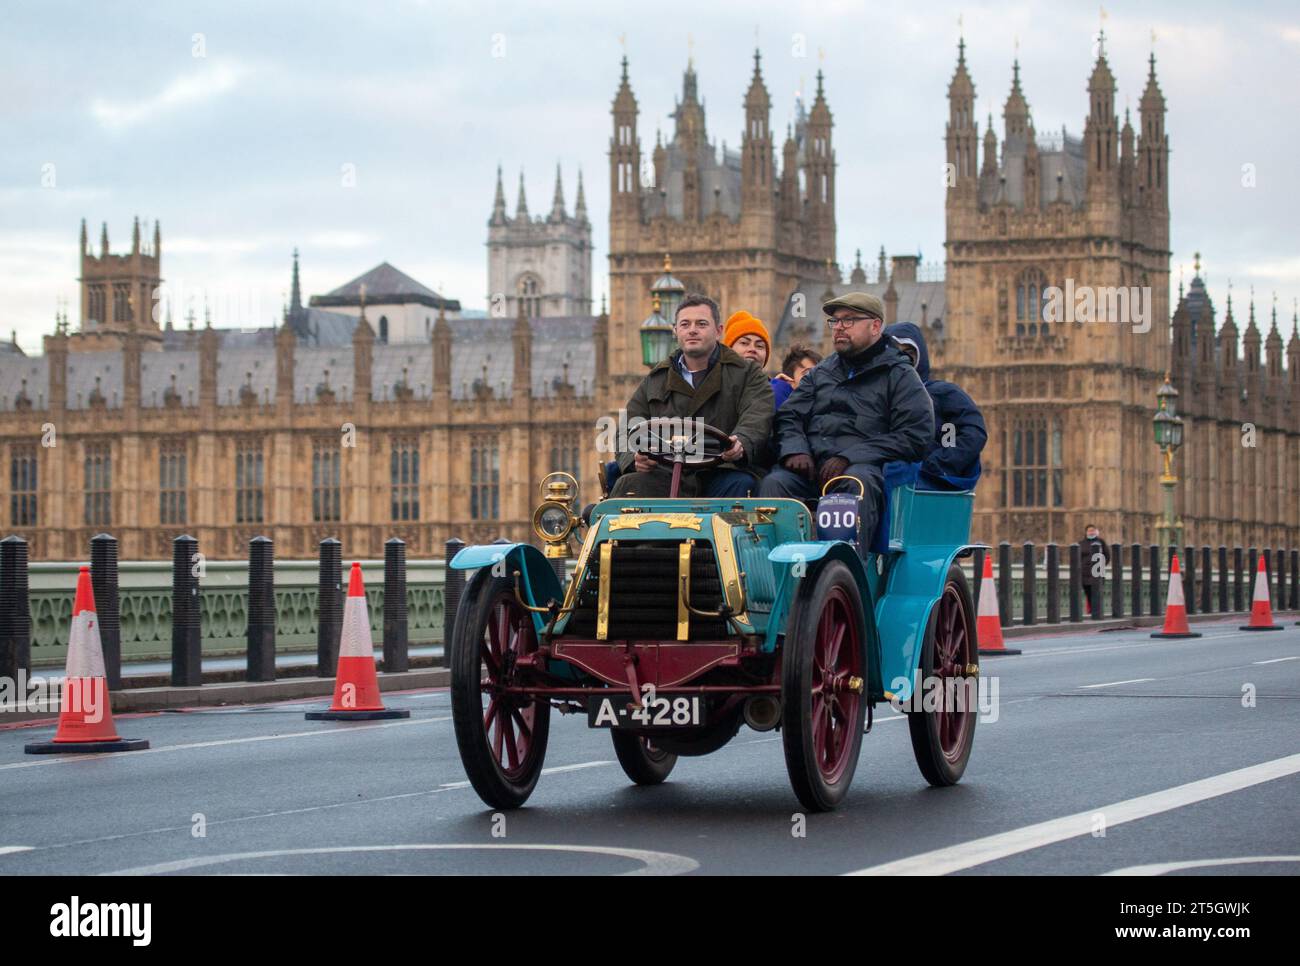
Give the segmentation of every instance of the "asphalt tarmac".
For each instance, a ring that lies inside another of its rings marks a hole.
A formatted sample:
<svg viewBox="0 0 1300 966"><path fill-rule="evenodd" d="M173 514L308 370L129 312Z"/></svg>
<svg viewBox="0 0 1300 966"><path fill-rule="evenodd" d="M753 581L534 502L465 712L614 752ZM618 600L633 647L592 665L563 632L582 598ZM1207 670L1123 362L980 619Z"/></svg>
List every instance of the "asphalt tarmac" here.
<svg viewBox="0 0 1300 966"><path fill-rule="evenodd" d="M970 765L959 786L932 790L915 764L905 722L884 705L864 743L853 788L839 811L805 815L788 784L780 733L742 732L713 756L681 760L665 785L640 789L624 778L606 732L587 729L585 716L553 716L546 772L525 809L494 814L469 787L458 757L446 690L385 694L388 706L410 708L411 719L369 723L306 722L302 713L327 701L117 717L119 735L150 739L150 750L106 756L29 756L22 745L51 737L52 727L0 727L0 875L126 873L251 874L842 874L1297 874L1300 861L1300 626L1273 633L1240 632L1240 616L1199 627L1203 638L1153 641L1146 631L1089 632L1015 641L1021 656L982 659L982 677L997 688L996 714L979 721Z"/></svg>

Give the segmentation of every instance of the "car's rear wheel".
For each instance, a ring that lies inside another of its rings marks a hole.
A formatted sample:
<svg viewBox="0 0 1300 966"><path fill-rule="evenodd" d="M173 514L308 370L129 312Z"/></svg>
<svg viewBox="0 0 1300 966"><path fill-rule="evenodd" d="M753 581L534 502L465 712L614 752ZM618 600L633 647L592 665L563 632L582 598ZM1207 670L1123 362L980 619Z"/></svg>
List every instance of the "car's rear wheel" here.
<svg viewBox="0 0 1300 966"><path fill-rule="evenodd" d="M926 631L921 657L921 690L910 703L921 706L908 712L909 730L916 760L923 775L930 784L940 787L953 785L960 780L970 757L977 718L978 648L976 641L973 609L966 579L960 567L953 565L949 570L942 595L932 610Z"/></svg>
<svg viewBox="0 0 1300 966"><path fill-rule="evenodd" d="M636 784L646 786L659 784L666 780L677 762L677 756L661 749L656 740L640 736L630 732L614 729L611 733L615 752L619 762L628 778Z"/></svg>
<svg viewBox="0 0 1300 966"><path fill-rule="evenodd" d="M860 750L866 706L863 695L865 674L864 621L860 591L849 568L842 562L830 560L798 594L789 619L782 658L783 739L788 773L795 793L803 805L813 811L831 810L841 802L852 782Z"/></svg>
<svg viewBox="0 0 1300 966"><path fill-rule="evenodd" d="M504 688L518 684L517 660L537 649L532 617L516 600L512 581L481 569L467 587L456 615L451 650L451 692L454 728L462 762L472 786L486 804L496 808L518 808L532 793L541 772L549 733L550 704L504 693Z"/></svg>

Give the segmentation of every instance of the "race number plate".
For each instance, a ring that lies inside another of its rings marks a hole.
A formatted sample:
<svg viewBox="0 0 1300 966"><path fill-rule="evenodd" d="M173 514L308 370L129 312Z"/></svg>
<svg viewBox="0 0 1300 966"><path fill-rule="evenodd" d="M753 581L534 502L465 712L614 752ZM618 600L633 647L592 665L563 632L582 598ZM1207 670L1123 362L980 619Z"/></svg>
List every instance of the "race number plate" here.
<svg viewBox="0 0 1300 966"><path fill-rule="evenodd" d="M816 512L817 536L820 541L839 540L856 542L858 534L858 512L860 500L856 494L840 493L831 493L821 497L818 502Z"/></svg>
<svg viewBox="0 0 1300 966"><path fill-rule="evenodd" d="M700 696L658 696L648 689L642 698L642 708L632 708L630 695L620 694L609 697L593 697L588 700L588 723L591 728L647 729L651 730L694 727L705 724L705 704Z"/></svg>

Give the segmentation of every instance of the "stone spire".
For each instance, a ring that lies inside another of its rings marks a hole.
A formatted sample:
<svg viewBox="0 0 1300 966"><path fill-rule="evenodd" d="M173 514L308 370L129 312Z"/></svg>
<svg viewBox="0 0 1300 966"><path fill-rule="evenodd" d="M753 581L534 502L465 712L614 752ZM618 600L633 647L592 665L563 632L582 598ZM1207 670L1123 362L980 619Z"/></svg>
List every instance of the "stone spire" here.
<svg viewBox="0 0 1300 966"><path fill-rule="evenodd" d="M557 161L556 177L552 208L548 217L548 222L555 223L563 223L567 218L563 193L561 167Z"/></svg>
<svg viewBox="0 0 1300 966"><path fill-rule="evenodd" d="M524 175L521 169L519 183L519 188L515 218L517 221L526 222L530 219L526 199Z"/></svg>
<svg viewBox="0 0 1300 966"><path fill-rule="evenodd" d="M507 210L502 177L502 168L498 163L493 209L489 222L489 226L504 226L508 220Z"/></svg>
<svg viewBox="0 0 1300 966"><path fill-rule="evenodd" d="M291 288L289 311L291 319L301 314L303 308L301 298L299 263L299 252L295 246L293 253Z"/></svg>
<svg viewBox="0 0 1300 966"><path fill-rule="evenodd" d="M588 217L583 182L582 171L579 167L578 176L575 211L575 219L580 223L584 224L588 222Z"/></svg>

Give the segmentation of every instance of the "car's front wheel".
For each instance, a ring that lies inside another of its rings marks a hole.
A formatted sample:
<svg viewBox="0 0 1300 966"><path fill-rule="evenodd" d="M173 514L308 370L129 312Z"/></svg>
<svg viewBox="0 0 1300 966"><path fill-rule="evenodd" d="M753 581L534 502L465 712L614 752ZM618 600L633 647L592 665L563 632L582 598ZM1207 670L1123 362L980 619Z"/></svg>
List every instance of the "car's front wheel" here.
<svg viewBox="0 0 1300 966"><path fill-rule="evenodd" d="M549 734L550 704L544 700L532 701L506 690L518 683L517 660L537 649L532 617L517 601L511 579L494 576L485 568L467 586L456 616L451 645L451 693L454 728L462 762L472 786L486 804L496 808L518 808L532 793L541 772Z"/></svg>
<svg viewBox="0 0 1300 966"><path fill-rule="evenodd" d="M831 810L841 802L852 782L861 745L866 706L863 693L865 676L864 619L860 591L848 566L834 559L823 566L814 579L797 595L787 627L782 658L783 741L788 772L795 793L804 806L815 811Z"/></svg>

